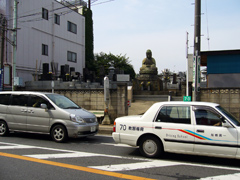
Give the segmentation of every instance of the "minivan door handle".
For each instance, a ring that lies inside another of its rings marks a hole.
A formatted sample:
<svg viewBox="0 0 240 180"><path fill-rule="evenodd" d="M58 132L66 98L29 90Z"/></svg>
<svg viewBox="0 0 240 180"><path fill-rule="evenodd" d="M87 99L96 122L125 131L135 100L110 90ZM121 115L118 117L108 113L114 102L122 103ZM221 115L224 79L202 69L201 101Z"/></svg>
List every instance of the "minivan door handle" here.
<svg viewBox="0 0 240 180"><path fill-rule="evenodd" d="M28 113L34 113L34 111L32 110L28 110Z"/></svg>
<svg viewBox="0 0 240 180"><path fill-rule="evenodd" d="M197 132L202 133L204 133L204 130L199 130L198 128Z"/></svg>
<svg viewBox="0 0 240 180"><path fill-rule="evenodd" d="M26 109L22 109L21 112L26 113L28 111Z"/></svg>
<svg viewBox="0 0 240 180"><path fill-rule="evenodd" d="M155 129L162 129L162 127L158 126L156 126Z"/></svg>

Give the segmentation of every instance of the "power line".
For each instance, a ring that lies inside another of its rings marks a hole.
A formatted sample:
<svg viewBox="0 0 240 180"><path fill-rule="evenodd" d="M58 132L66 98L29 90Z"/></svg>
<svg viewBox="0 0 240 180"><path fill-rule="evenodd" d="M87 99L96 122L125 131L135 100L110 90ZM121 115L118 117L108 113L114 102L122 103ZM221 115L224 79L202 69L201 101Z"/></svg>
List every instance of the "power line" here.
<svg viewBox="0 0 240 180"><path fill-rule="evenodd" d="M35 13L24 15L20 16L19 15L17 19L19 20L19 19L33 16L41 15L42 13L42 11L40 11ZM51 13L52 12L66 8L69 8L69 6L66 6L62 4L64 6L62 7L56 8L48 11ZM48 6L49 8L49 5L41 8L46 8L46 10ZM67 11L62 11L64 12L60 12L60 14L65 12ZM71 8L70 10L66 10L69 11L73 11ZM7 20L14 20L12 18L10 19ZM11 17L13 16L9 16Z"/></svg>
<svg viewBox="0 0 240 180"><path fill-rule="evenodd" d="M31 14L23 15L18 17L17 20L28 17L32 17L34 16L41 15L42 13L42 11L38 11L40 12L36 12ZM94 6L97 5L108 3L114 1L116 0L108 0L103 2L95 3L96 2L100 0L94 0L90 3L94 5ZM18 21L21 22L26 22L39 21L43 19L40 17L37 18L28 20ZM73 11L71 8L70 10L64 11L57 13L57 14L61 16L69 13ZM62 7L58 7L60 8L53 9L49 11L51 13L52 12L66 8L69 8L69 6L65 6L65 5ZM13 18L9 18L13 16L9 16L8 22L9 21L13 20ZM47 5L47 6L41 8L46 8L50 6L51 5ZM50 19L52 18L54 17L50 17ZM30 12L29 10L28 12Z"/></svg>
<svg viewBox="0 0 240 180"><path fill-rule="evenodd" d="M46 20L41 17L37 17L37 18L27 20L17 21L21 23L30 22L37 21ZM73 12L73 10L68 10L66 11L64 11L57 14L60 16L62 16ZM51 15L47 18L50 19L54 18L54 15Z"/></svg>
<svg viewBox="0 0 240 180"><path fill-rule="evenodd" d="M98 1L99 0L92 0L91 3L92 4Z"/></svg>
<svg viewBox="0 0 240 180"><path fill-rule="evenodd" d="M114 1L116 0L108 0L106 1L97 3L92 5L93 6L102 4L107 3ZM99 0L95 0L94 2L98 1Z"/></svg>
<svg viewBox="0 0 240 180"><path fill-rule="evenodd" d="M21 19L29 17L32 17L37 16L42 14L42 11L38 11L40 12L37 12L25 15L19 16L17 19L20 24L21 22L20 26L23 23L29 22L40 21L45 20L41 17L37 17L32 19L24 20L19 20ZM108 0L103 2L95 3L99 1L100 0L92 0L91 3L92 4L94 5L98 5L111 2L115 0ZM60 16L61 16L65 15L74 11L75 10L70 9L60 12L56 13ZM66 6L63 4L62 3L63 7L56 8L48 11L51 12L49 13L66 8L69 8L69 6ZM50 19L54 18L54 15L50 15L48 19ZM46 8L50 6L51 5L48 5L41 8ZM7 20L9 21L14 20L12 19L14 18L10 18L10 19ZM34 10L30 10L32 11L27 11L29 12L34 11ZM13 17L11 16L10 16L8 17ZM34 9L36 10L38 9ZM5 17L7 17L6 15Z"/></svg>

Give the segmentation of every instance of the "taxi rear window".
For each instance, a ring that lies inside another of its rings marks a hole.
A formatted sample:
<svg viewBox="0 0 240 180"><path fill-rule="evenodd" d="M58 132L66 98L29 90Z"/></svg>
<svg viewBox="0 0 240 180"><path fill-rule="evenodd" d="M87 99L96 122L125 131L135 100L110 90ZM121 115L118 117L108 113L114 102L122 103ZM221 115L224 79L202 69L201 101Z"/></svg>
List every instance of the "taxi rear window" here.
<svg viewBox="0 0 240 180"><path fill-rule="evenodd" d="M191 123L190 106L165 106L163 107L162 107L158 114L157 119L156 117L156 122L161 122L174 123L191 124Z"/></svg>

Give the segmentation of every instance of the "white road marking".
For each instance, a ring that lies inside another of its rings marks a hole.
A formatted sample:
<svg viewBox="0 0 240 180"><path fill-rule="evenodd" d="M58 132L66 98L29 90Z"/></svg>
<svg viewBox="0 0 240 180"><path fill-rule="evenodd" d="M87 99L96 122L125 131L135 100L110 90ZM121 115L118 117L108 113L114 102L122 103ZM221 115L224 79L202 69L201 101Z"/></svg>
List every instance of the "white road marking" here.
<svg viewBox="0 0 240 180"><path fill-rule="evenodd" d="M92 157L95 155L92 153L79 152L77 153L69 153L53 154L47 154L31 155L24 155L24 156L40 159L49 159L64 158L68 158L83 157ZM97 154L94 156L98 156Z"/></svg>
<svg viewBox="0 0 240 180"><path fill-rule="evenodd" d="M140 169L152 168L163 167L170 166L181 165L185 163L182 163L166 161L160 160L162 161L156 160L156 161L144 162L133 163L123 164L112 165L100 166L90 166L88 167L93 168L108 171L126 171Z"/></svg>
<svg viewBox="0 0 240 180"><path fill-rule="evenodd" d="M124 144L120 144L106 143L102 143L100 144L106 145L120 147L124 147L137 148L129 145Z"/></svg>
<svg viewBox="0 0 240 180"><path fill-rule="evenodd" d="M32 148L32 146L22 145L14 145L10 146L0 146L0 150L9 149L27 149Z"/></svg>
<svg viewBox="0 0 240 180"><path fill-rule="evenodd" d="M45 154L23 155L24 156L40 159L51 159L62 158L66 158L83 157L92 157L96 156L101 157L99 156L106 157L114 158L125 159L139 161L152 161L149 159L140 158L128 157L119 156L103 154L92 153L76 151L69 151L66 153L49 154ZM51 149L47 148L49 149L47 150L53 150ZM45 147L44 149L46 149Z"/></svg>
<svg viewBox="0 0 240 180"><path fill-rule="evenodd" d="M128 157L111 155L105 154L101 154L85 152L76 151L60 149L51 148L36 146L32 146L19 144L9 143L0 142L3 146L0 146L0 149L42 149L46 150L60 152L64 152L62 153L48 154L22 155L25 156L41 159L47 159L64 158L85 157L89 157L100 156L114 158L125 159L139 161L143 161L145 162L141 162L122 164L111 165L99 166L90 166L88 167L109 171L121 171L132 170L148 168L153 168L170 166L183 165L198 166L203 167L214 168L240 171L240 168L234 168L221 166L211 165L207 165L188 163L183 163L175 161L155 160L157 159L142 158ZM210 177L207 179L200 179L203 180L222 180L229 179L231 180L240 179L240 174L236 173L238 174L234 174L223 176ZM111 145L107 143L106 145ZM112 144L115 145L117 144Z"/></svg>
<svg viewBox="0 0 240 180"><path fill-rule="evenodd" d="M225 179L230 180L239 180L240 178L240 173L236 173L235 174L223 175L219 176L215 176L204 178L199 179L201 180L227 180Z"/></svg>

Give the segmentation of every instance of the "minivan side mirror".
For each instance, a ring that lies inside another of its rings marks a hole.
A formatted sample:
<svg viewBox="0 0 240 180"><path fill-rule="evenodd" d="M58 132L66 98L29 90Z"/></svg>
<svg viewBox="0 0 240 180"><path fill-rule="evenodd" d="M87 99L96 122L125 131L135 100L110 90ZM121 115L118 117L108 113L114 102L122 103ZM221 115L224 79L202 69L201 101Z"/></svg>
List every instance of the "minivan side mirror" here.
<svg viewBox="0 0 240 180"><path fill-rule="evenodd" d="M41 108L47 110L47 105L43 103L40 105Z"/></svg>

